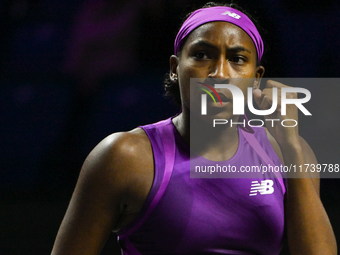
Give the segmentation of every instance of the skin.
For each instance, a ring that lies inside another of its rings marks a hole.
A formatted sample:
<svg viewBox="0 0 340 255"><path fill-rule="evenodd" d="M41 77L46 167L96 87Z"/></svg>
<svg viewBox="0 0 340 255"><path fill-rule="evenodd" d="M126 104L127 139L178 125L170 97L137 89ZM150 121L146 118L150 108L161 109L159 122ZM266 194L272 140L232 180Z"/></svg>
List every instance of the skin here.
<svg viewBox="0 0 340 255"><path fill-rule="evenodd" d="M142 129L138 128L128 132L116 133L106 138L94 148L84 163L73 195L57 236L53 249L52 254L99 254L110 232L119 230L135 219L147 197L152 185L154 174L153 156L150 141ZM228 82L235 78L255 78L255 84L240 84L239 86L244 92L250 85L258 87L264 72L264 67L256 65L256 52L254 44L246 33L236 26L226 22L212 22L203 25L193 31L188 37L179 56L170 56L171 78L178 77L180 87L182 103L182 113L173 119L174 125L185 142L189 145L190 131L190 103L189 84L190 78L218 78ZM319 183L318 178L301 178L297 179L288 179L288 190L285 200L285 209L288 243L291 254L337 254L336 245L334 235L326 213L319 198ZM291 130L276 128L267 130L268 137L274 149L282 161L286 164L293 164L316 163L315 156L306 142L299 137L297 128ZM219 133L219 139L213 141L212 146L208 146L204 153L209 159L218 160L230 159L236 152L238 145L238 136L235 128L227 128ZM255 88L254 93L255 100L261 109L266 109L271 102L271 87L281 88L285 85L270 80L263 91ZM238 120L233 114L231 106L225 106L217 115L225 118ZM290 107L287 111L287 117L280 116L280 107L278 105L277 118L297 118L297 109ZM204 40L206 46L196 44ZM290 97L297 97L291 93Z"/></svg>
<svg viewBox="0 0 340 255"><path fill-rule="evenodd" d="M219 83L229 83L236 84L246 94L247 88L254 85L247 82L240 83L238 78L255 78L258 85L264 73L264 67L257 65L255 45L248 35L240 28L230 23L224 22L212 22L203 25L193 31L188 38L185 43L179 57L175 56L171 56L170 61L171 72L171 77L177 77L180 87L182 106L182 114L173 119L174 124L186 143L190 145L190 114L195 114L190 112L190 78L203 78L218 79ZM238 145L238 136L236 126L232 128L224 128L222 132L216 135L216 143L211 143L207 151L200 154L212 160L226 160L231 158L236 152ZM207 115L208 120L203 119L204 122L211 123L212 119L218 118L238 120L238 116L233 116L232 113L231 101L224 107L218 107L225 109L218 112L214 115L211 114ZM232 98L228 91L221 89L215 89L220 93L224 94L227 98ZM200 124L194 123L195 127L202 125L202 116L196 121ZM192 121L197 119L192 117ZM224 151L224 155L220 153Z"/></svg>

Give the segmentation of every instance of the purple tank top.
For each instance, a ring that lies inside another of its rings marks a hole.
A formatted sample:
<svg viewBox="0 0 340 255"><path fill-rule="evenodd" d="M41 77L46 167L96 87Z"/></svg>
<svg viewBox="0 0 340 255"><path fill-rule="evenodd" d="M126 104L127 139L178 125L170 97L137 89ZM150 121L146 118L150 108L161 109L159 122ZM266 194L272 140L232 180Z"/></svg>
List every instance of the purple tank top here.
<svg viewBox="0 0 340 255"><path fill-rule="evenodd" d="M155 167L155 175L153 185L145 203L138 217L127 226L118 232L118 240L124 255L153 254L279 254L282 248L284 231L284 199L285 189L282 179L262 175L255 179L234 179L228 178L220 179L190 178L190 154L189 147L182 141L170 118L160 122L142 127L150 139L153 151ZM272 147L263 128L253 128L254 135L239 128L239 145L237 153L227 162L235 166L246 165L264 165L269 163L277 165L282 165ZM271 182L272 191L265 194L254 193L251 188L256 183L262 182Z"/></svg>

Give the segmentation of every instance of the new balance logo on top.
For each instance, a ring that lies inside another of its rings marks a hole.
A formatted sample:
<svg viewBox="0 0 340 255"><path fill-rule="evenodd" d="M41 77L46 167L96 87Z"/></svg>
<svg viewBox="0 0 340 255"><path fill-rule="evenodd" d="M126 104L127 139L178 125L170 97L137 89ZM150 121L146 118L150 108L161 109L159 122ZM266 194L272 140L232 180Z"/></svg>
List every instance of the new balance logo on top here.
<svg viewBox="0 0 340 255"><path fill-rule="evenodd" d="M230 11L227 11L221 14L222 15L230 15L228 16L232 17L236 19L240 19L241 17L241 16L235 13L231 13Z"/></svg>
<svg viewBox="0 0 340 255"><path fill-rule="evenodd" d="M274 191L273 183L274 184L273 180L264 180L260 182L262 183L261 184L257 181L252 181L252 183L249 196L254 196L258 194L259 192L261 195L272 194Z"/></svg>

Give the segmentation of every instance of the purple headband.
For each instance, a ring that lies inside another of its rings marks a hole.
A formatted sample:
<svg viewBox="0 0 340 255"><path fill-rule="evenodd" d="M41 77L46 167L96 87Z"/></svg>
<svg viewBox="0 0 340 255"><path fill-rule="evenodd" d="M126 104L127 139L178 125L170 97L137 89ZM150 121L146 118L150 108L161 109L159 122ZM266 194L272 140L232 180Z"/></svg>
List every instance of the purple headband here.
<svg viewBox="0 0 340 255"><path fill-rule="evenodd" d="M229 7L218 6L216 7L212 7L199 9L195 11L186 19L176 37L174 46L175 50L175 54L177 54L179 50L180 45L183 39L191 32L196 28L201 25L209 22L218 21L226 21L238 26L246 32L254 42L257 52L259 62L263 56L264 47L262 39L257 29L252 21L243 13L233 8Z"/></svg>

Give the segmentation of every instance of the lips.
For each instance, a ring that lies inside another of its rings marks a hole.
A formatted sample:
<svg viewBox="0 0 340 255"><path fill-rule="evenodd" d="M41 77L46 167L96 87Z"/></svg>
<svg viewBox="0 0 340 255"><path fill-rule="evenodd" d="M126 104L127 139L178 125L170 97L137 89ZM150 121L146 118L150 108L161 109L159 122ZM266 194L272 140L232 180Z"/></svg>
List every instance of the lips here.
<svg viewBox="0 0 340 255"><path fill-rule="evenodd" d="M232 101L224 95L225 94L219 93L218 94L222 102L227 102Z"/></svg>
<svg viewBox="0 0 340 255"><path fill-rule="evenodd" d="M228 102L232 101L230 99L223 94L221 93L217 93L220 98L222 103ZM213 94L215 100L217 105L220 105L220 101L218 97L215 95L217 94ZM207 101L215 104L213 100L209 95L207 98Z"/></svg>
<svg viewBox="0 0 340 255"><path fill-rule="evenodd" d="M211 102L217 103L221 103L222 106L222 102L226 103L231 101L230 97L225 96L225 94L220 92L218 92L214 89L214 85L213 84L198 82L197 83L202 85L206 87L212 92L213 92L212 94L207 91L206 89L199 87L199 89L201 89L210 95L210 99L208 96L208 101Z"/></svg>

